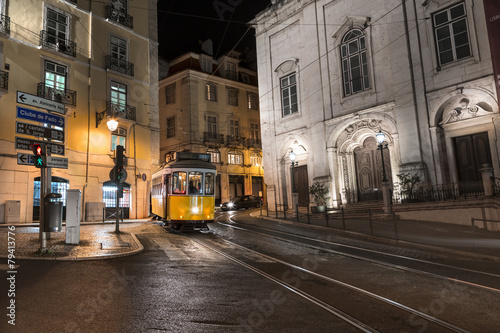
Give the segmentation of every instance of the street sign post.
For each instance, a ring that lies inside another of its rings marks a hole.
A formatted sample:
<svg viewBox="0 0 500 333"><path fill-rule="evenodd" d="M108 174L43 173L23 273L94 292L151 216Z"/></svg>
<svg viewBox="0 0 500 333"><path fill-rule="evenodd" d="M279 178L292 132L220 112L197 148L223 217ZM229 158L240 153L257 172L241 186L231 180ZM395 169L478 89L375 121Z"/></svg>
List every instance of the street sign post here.
<svg viewBox="0 0 500 333"><path fill-rule="evenodd" d="M65 149L64 145L35 140L29 139L28 138L16 137L16 141L15 146L16 149L27 150L31 150L30 146L34 144L38 144L43 143L47 145L47 151L53 154L60 155L65 155Z"/></svg>
<svg viewBox="0 0 500 333"><path fill-rule="evenodd" d="M65 118L60 116L27 108L23 107L17 106L17 118L29 120L46 124L63 128L65 127Z"/></svg>
<svg viewBox="0 0 500 333"><path fill-rule="evenodd" d="M19 91L17 91L17 103L19 103L46 109L46 110L56 112L65 115L65 104L57 102L33 95Z"/></svg>
<svg viewBox="0 0 500 333"><path fill-rule="evenodd" d="M17 153L17 164L20 165L34 165L33 159L33 155L29 154L21 153Z"/></svg>
<svg viewBox="0 0 500 333"><path fill-rule="evenodd" d="M29 135L64 142L64 131L59 130L46 127L39 126L27 123L21 122L16 121L16 133L21 134Z"/></svg>

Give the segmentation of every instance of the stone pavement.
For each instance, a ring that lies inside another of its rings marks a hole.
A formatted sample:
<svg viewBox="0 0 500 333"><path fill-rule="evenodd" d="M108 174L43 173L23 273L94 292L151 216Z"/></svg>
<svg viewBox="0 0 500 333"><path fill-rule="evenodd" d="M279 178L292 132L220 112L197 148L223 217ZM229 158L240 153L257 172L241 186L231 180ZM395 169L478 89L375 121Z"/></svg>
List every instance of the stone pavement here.
<svg viewBox="0 0 500 333"><path fill-rule="evenodd" d="M47 244L48 251L42 254L38 252L40 245L38 223L28 224L24 223L12 224L0 224L0 258L7 258L9 253L9 248L14 250L15 259L69 260L82 260L105 259L132 255L140 252L144 249L142 245L133 233L127 231L127 225L131 222L147 222L150 220L131 220L120 223L120 234L115 233L115 223L82 223L80 230L80 242L76 245L65 244L65 228L64 224L61 232L51 232Z"/></svg>
<svg viewBox="0 0 500 333"><path fill-rule="evenodd" d="M251 213L252 217L258 217L284 223L288 223L309 228L328 229L333 229L337 232L357 238L388 244L415 247L437 252L451 253L486 258L496 261L500 261L500 231L491 231L491 229L496 230L489 222L485 229L483 222L477 222L476 227L472 229L472 225L459 225L451 223L445 223L425 221L395 219L389 216L374 218L347 218L343 220L339 218L326 218L325 214L307 214L299 211L299 219L289 210L285 220L283 212L278 213L277 217L275 212L264 210Z"/></svg>

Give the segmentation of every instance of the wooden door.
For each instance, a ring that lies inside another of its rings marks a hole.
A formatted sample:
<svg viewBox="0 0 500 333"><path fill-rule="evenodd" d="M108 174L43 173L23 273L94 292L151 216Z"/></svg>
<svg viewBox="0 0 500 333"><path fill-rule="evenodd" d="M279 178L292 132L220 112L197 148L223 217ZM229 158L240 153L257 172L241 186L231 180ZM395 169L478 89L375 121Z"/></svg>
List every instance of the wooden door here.
<svg viewBox="0 0 500 333"><path fill-rule="evenodd" d="M454 138L454 147L456 155L456 159L458 175L458 180L466 182L478 182L482 180L481 174L479 170L483 164L492 164L489 142L487 133L483 132Z"/></svg>
<svg viewBox="0 0 500 333"><path fill-rule="evenodd" d="M359 201L376 200L383 200L381 186L383 178L382 160L380 150L377 150L378 146L375 138L370 137L365 140L362 147L355 149L355 160L358 191L358 197ZM391 176L390 157L388 149L383 149L385 170L388 181L391 182Z"/></svg>
<svg viewBox="0 0 500 333"><path fill-rule="evenodd" d="M307 166L298 166L294 168L294 177L295 187L298 194L298 202L299 206L309 206L309 191Z"/></svg>

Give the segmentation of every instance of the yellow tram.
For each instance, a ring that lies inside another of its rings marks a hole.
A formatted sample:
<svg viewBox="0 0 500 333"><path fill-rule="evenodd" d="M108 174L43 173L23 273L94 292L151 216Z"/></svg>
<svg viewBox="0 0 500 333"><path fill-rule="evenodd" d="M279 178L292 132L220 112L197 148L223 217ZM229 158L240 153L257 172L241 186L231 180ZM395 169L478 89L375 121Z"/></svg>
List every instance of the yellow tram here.
<svg viewBox="0 0 500 333"><path fill-rule="evenodd" d="M171 228L177 230L183 230L208 229L207 223L214 222L215 196L216 166L210 163L210 154L191 153L183 152L177 152L174 156L173 160L169 162L161 169L153 174L151 199L152 205L152 213L168 223Z"/></svg>

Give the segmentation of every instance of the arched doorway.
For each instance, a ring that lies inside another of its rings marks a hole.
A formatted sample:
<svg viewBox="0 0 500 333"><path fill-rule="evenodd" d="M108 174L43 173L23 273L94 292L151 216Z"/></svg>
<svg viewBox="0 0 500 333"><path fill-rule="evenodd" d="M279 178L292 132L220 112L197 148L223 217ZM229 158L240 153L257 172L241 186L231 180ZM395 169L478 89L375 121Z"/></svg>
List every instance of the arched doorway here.
<svg viewBox="0 0 500 333"><path fill-rule="evenodd" d="M63 202L63 215L62 219L65 220L66 216L66 192L69 188L69 180L60 177L52 176L51 189L51 193L59 193L63 196L59 199L54 199L54 201ZM34 179L33 204L33 221L39 221L40 219L41 190L41 180L39 176Z"/></svg>
<svg viewBox="0 0 500 333"><path fill-rule="evenodd" d="M383 171L380 150L378 150L378 145L374 137L368 137L363 142L362 146L354 149L354 155L356 171L358 192L358 201L383 200L381 186L383 176ZM391 170L390 157L388 149L383 149L385 169L389 182L391 182Z"/></svg>
<svg viewBox="0 0 500 333"><path fill-rule="evenodd" d="M117 185L113 181L108 181L103 184L103 201L105 204L105 219L108 219L116 213L116 205ZM130 215L131 193L130 188L130 184L126 183L122 183L123 193L123 197L119 199L119 207L122 208L123 214L123 218L128 219Z"/></svg>

